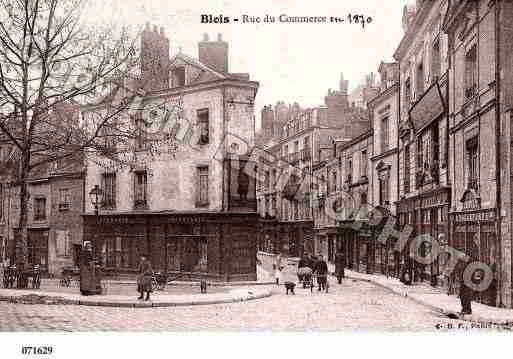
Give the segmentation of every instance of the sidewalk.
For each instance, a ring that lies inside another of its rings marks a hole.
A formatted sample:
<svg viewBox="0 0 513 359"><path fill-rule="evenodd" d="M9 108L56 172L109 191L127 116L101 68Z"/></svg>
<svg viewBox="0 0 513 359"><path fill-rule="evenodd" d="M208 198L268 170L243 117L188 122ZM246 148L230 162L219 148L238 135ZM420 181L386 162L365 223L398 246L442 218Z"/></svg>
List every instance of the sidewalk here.
<svg viewBox="0 0 513 359"><path fill-rule="evenodd" d="M429 307L434 310L444 314L458 317L461 310L461 306L459 298L455 295L448 295L437 288L432 287L428 284L424 283L416 284L409 286L403 284L396 278L386 277L382 275L370 274L365 274L345 269L346 278L367 281L374 284L389 290L394 293L408 298L422 305ZM497 308L474 302L472 302L472 315L466 315L459 319L468 321L495 324L509 324L513 323L513 309ZM334 266L330 265L330 272L334 272Z"/></svg>
<svg viewBox="0 0 513 359"><path fill-rule="evenodd" d="M181 306L215 304L239 302L268 297L272 295L271 289L262 287L258 288L239 288L220 293L193 294L173 295L158 293L153 293L150 301L142 301L136 299L136 294L130 296L126 295L103 295L83 296L79 294L71 293L54 292L29 289L0 289L0 301L4 301L16 303L49 304L69 304L93 306L126 307L160 307Z"/></svg>

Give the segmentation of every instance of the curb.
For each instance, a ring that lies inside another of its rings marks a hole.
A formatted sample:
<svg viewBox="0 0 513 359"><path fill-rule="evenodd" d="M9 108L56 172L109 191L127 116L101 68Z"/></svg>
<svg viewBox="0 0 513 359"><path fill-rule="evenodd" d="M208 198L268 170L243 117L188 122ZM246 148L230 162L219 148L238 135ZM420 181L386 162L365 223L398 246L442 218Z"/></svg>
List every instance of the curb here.
<svg viewBox="0 0 513 359"><path fill-rule="evenodd" d="M258 294L254 294L244 297L231 297L223 299L194 301L174 302L155 302L157 303L149 302L113 302L88 300L68 299L60 297L52 297L59 303L36 303L34 304L47 305L77 305L90 306L111 307L134 308L170 307L203 305L222 304L241 302L265 298L272 296L272 291L268 290ZM6 302L18 304L25 304L30 305L30 303L17 303L16 300L23 296L0 295L0 302ZM32 293L27 293L26 295L34 294Z"/></svg>
<svg viewBox="0 0 513 359"><path fill-rule="evenodd" d="M370 283L374 285L382 288L394 294L408 299L413 302L428 308L432 310L440 313L448 317L451 316L455 316L451 319L457 319L470 322L488 322L494 325L506 325L511 326L513 322L513 319L507 319L501 320L486 318L478 316L472 315L466 315L462 316L457 312L439 307L435 306L417 298L410 296L405 292L398 291L385 285L370 279L359 278L351 276L346 276L346 278L359 281L366 282Z"/></svg>

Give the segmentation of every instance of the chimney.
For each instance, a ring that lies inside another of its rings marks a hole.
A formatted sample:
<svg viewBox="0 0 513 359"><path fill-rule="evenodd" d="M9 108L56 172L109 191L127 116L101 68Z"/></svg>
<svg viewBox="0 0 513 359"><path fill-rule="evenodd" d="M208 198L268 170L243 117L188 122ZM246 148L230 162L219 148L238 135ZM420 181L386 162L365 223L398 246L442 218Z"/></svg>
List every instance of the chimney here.
<svg viewBox="0 0 513 359"><path fill-rule="evenodd" d="M157 26L158 25L153 25L153 31L150 30L150 23L147 22L141 36L141 78L143 79L145 88L151 91L164 89L169 87L169 48L170 50L169 40L165 35L164 27L160 27L160 33Z"/></svg>
<svg viewBox="0 0 513 359"><path fill-rule="evenodd" d="M206 65L219 72L224 73L228 73L228 43L222 40L222 34L218 34L217 41L209 41L208 34L204 34L203 41L200 41L198 45L198 57L200 62Z"/></svg>

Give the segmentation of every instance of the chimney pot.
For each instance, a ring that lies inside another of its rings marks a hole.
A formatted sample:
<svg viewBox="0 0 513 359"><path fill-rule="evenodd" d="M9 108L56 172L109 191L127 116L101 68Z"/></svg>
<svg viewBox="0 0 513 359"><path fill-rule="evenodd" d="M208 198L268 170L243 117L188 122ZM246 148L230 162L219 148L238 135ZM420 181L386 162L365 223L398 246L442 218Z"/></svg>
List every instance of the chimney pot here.
<svg viewBox="0 0 513 359"><path fill-rule="evenodd" d="M160 29L160 35L164 36L165 34L165 30L163 26L161 26Z"/></svg>
<svg viewBox="0 0 513 359"><path fill-rule="evenodd" d="M208 33L204 33L203 36L203 41L209 41L209 38Z"/></svg>
<svg viewBox="0 0 513 359"><path fill-rule="evenodd" d="M151 22L147 21L145 27L146 30L150 30L150 23Z"/></svg>
<svg viewBox="0 0 513 359"><path fill-rule="evenodd" d="M222 38L222 34L220 33L218 33L218 41L223 41Z"/></svg>
<svg viewBox="0 0 513 359"><path fill-rule="evenodd" d="M156 34L158 32L157 25L153 25L153 30Z"/></svg>

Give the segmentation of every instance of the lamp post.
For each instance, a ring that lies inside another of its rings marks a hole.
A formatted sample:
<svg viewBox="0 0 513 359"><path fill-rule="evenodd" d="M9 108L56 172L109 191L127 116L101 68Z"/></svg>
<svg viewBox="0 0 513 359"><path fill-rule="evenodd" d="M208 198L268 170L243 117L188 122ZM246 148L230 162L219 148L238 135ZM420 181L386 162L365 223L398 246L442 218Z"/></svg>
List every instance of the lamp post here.
<svg viewBox="0 0 513 359"><path fill-rule="evenodd" d="M97 247L96 246L97 238L97 233L99 225L99 208L102 202L103 196L103 190L97 185L95 185L91 190L89 193L90 199L95 211L96 225L95 233L94 237L95 239L93 248Z"/></svg>

